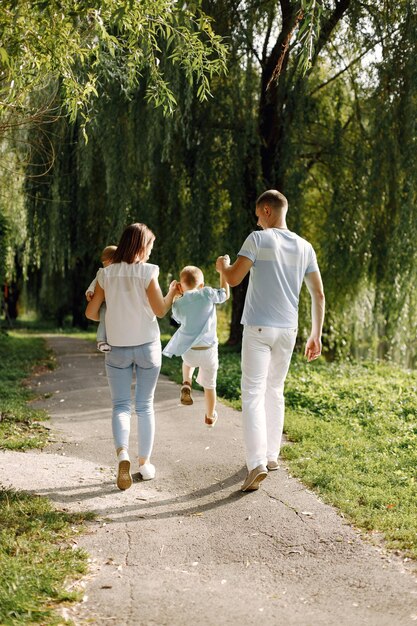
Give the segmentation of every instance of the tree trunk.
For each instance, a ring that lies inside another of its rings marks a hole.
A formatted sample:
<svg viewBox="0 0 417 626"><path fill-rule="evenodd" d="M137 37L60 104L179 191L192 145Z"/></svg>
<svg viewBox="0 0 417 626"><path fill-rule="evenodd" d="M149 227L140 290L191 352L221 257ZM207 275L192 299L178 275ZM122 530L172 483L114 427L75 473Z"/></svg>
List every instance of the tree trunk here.
<svg viewBox="0 0 417 626"><path fill-rule="evenodd" d="M289 104L291 94L303 79L293 75L293 80L287 74L289 55L287 49L287 44L296 23L300 3L289 0L280 0L282 28L271 51L267 54L270 33L272 29L272 21L267 32L263 48L261 86L258 114L258 144L261 158L262 176L265 188L276 188L285 193L285 152L289 144L288 135L291 125L291 112ZM312 64L316 62L319 54L330 38L335 27L349 7L351 0L338 0L334 10L321 25L320 34ZM248 282L247 280L233 290L232 313L229 344L235 344L241 342L242 330L240 323ZM259 192L256 188L256 178L243 181L247 197L256 198ZM280 66L279 76L273 78L278 62Z"/></svg>
<svg viewBox="0 0 417 626"><path fill-rule="evenodd" d="M246 294L249 278L248 274L243 281L237 286L232 288L232 312L230 330L230 335L227 343L232 346L241 344L242 338L242 333L243 329L241 324L241 320Z"/></svg>

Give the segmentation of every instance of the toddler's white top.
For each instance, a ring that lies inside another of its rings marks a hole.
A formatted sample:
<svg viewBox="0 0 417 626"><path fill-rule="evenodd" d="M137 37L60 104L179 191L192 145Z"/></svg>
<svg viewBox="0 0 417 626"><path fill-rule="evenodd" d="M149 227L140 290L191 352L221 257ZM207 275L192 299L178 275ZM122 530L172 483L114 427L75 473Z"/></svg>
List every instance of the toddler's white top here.
<svg viewBox="0 0 417 626"><path fill-rule="evenodd" d="M107 309L105 319L108 343L113 346L132 346L144 344L158 339L160 335L159 326L155 316L150 306L146 292L152 278L157 278L159 274L159 267L149 263L134 263L130 264L123 262L112 264L99 270L97 277L100 286L104 289Z"/></svg>
<svg viewBox="0 0 417 626"><path fill-rule="evenodd" d="M94 293L97 282L97 278L98 272L97 272L96 276L90 284L85 293L86 296L88 292L90 292ZM100 271L99 269L98 271Z"/></svg>
<svg viewBox="0 0 417 626"><path fill-rule="evenodd" d="M181 324L180 328L176 331L169 342L163 350L163 354L169 357L182 355L193 346L209 346L216 345L217 341L217 321L215 305L225 302L226 298L226 292L224 288L216 289L209 287L202 287L204 288L190 290L184 293L182 297L174 301L172 308L172 315L177 322Z"/></svg>
<svg viewBox="0 0 417 626"><path fill-rule="evenodd" d="M244 242L238 255L247 257L253 262L241 321L243 325L272 327L295 328L298 324L298 312L299 296L305 274L319 270L316 255L310 243L293 232L287 230L275 228L269 228L264 230L252 232Z"/></svg>

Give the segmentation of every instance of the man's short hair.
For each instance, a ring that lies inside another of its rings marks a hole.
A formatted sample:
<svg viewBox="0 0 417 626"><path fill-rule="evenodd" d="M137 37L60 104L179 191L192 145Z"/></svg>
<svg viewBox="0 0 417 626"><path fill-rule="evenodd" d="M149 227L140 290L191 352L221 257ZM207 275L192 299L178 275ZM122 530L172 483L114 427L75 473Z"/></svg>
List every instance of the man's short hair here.
<svg viewBox="0 0 417 626"><path fill-rule="evenodd" d="M186 266L181 270L180 274L180 278L188 287L193 288L203 283L204 283L204 276L202 271L198 267L194 266Z"/></svg>
<svg viewBox="0 0 417 626"><path fill-rule="evenodd" d="M256 202L256 206L263 206L267 204L272 208L278 211L286 211L288 208L288 202L285 196L280 192L276 190L271 189L266 191L259 196Z"/></svg>
<svg viewBox="0 0 417 626"><path fill-rule="evenodd" d="M101 261L104 262L111 261L115 252L117 248L117 246L113 245L109 245L111 246L106 246L103 250L101 254Z"/></svg>

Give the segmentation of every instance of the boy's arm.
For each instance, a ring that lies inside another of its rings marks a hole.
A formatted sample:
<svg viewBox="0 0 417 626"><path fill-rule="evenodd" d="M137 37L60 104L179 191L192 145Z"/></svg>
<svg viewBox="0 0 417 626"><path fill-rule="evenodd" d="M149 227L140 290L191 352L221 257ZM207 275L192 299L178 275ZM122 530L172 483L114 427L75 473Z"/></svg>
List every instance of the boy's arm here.
<svg viewBox="0 0 417 626"><path fill-rule="evenodd" d="M230 295L230 288L228 283L225 277L223 272L220 272L220 288L221 288L225 289L226 293L226 300L229 299Z"/></svg>
<svg viewBox="0 0 417 626"><path fill-rule="evenodd" d="M95 290L97 282L97 278L96 276L90 284L85 293L86 298L88 302L92 300Z"/></svg>

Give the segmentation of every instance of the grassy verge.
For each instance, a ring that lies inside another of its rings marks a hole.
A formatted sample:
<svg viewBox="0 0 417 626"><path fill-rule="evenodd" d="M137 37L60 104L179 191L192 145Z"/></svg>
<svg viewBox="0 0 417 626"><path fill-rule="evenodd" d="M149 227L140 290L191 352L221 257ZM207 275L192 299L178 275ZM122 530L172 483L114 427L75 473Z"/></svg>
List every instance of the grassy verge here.
<svg viewBox="0 0 417 626"><path fill-rule="evenodd" d="M93 517L89 514L71 514L55 511L47 499L23 493L17 493L8 489L0 489L0 616L2 626L26 624L64 624L63 619L54 611L58 603L73 601L79 597L76 591L68 591L67 580L76 578L87 570L87 555L67 544L81 529L82 521ZM18 333L0 334L0 448L5 449L23 450L44 445L47 438L47 430L37 422L46 418L45 413L32 408L27 402L31 395L23 382L35 367L52 367L52 361L44 342L41 338Z"/></svg>
<svg viewBox="0 0 417 626"><path fill-rule="evenodd" d="M323 361L308 364L295 354L286 385L286 411L285 432L290 443L282 448L282 455L288 462L291 472L319 494L323 500L336 506L356 526L368 532L383 533L388 547L399 550L407 556L417 559L417 372L406 372L392 365L339 363L327 364ZM220 364L218 376L218 395L240 410L240 353L220 345ZM162 372L177 382L181 382L181 358L163 359ZM164 326L163 343L169 338L169 330Z"/></svg>
<svg viewBox="0 0 417 626"><path fill-rule="evenodd" d="M286 432L293 444L283 447L283 456L288 460L292 472L306 484L320 494L324 500L335 505L356 525L364 530L382 532L389 548L400 550L410 557L417 559L417 372L406 372L392 365L374 364L327 364L320 362L309 366L299 360L294 359L286 390L287 407Z"/></svg>
<svg viewBox="0 0 417 626"><path fill-rule="evenodd" d="M57 605L66 602L72 602L80 598L79 591L69 591L65 584L68 577L77 578L87 571L87 555L79 549L74 549L68 543L81 528L82 522L89 516L84 514L71 514L55 511L47 499L8 490L0 490L0 569L2 573L0 585L0 623L4 626L26 624L61 625L65 622L56 612Z"/></svg>
<svg viewBox="0 0 417 626"><path fill-rule="evenodd" d="M43 447L47 441L48 432L39 422L47 418L45 412L37 410L29 405L27 401L34 396L24 385L24 381L36 363L38 368L53 368L53 361L46 349L44 340L39 337L13 333L7 334L1 333L0 338L0 449L24 449Z"/></svg>

